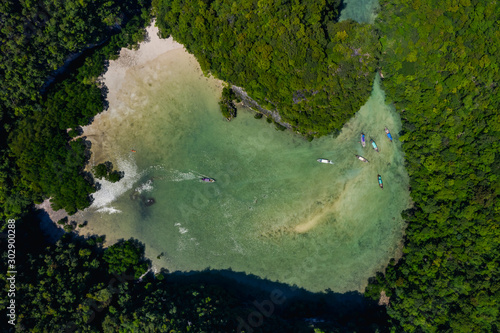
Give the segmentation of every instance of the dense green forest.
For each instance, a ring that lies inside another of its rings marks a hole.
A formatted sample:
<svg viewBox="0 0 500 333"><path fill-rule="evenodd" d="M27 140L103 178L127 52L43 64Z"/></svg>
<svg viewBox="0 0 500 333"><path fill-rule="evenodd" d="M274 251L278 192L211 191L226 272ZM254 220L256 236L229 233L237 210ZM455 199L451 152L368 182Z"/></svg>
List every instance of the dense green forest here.
<svg viewBox="0 0 500 333"><path fill-rule="evenodd" d="M231 84L244 88L247 93L265 107L279 110L282 119L293 126L296 131L313 136L320 136L340 130L344 124L366 101L370 92L379 54L376 31L371 26L350 21L336 22L341 2L337 0L309 1L213 1L158 0L153 2L154 13L157 17L157 24L164 37L171 35L196 56L203 70Z"/></svg>
<svg viewBox="0 0 500 333"><path fill-rule="evenodd" d="M368 292L377 298L381 288L392 294L388 313L404 332L500 332L500 207L499 203L500 183L500 130L499 57L500 34L499 30L500 8L497 2L469 1L452 2L387 0L383 2L377 27L381 32L382 53L381 64L385 78L383 82L388 96L400 111L403 122L401 138L406 156L414 207L404 214L408 224L403 258L397 264L388 266L385 278L379 275L378 284L372 285Z"/></svg>
<svg viewBox="0 0 500 333"><path fill-rule="evenodd" d="M500 7L495 1L380 0L381 9L375 26L346 21L337 22L340 1L205 1L157 0L152 4L163 36L172 35L197 57L204 71L243 88L263 106L276 110L295 130L313 137L337 132L366 100L370 91L375 70L380 67L388 100L394 103L402 118L403 130L399 136L405 151L414 207L403 214L408 223L403 257L371 281L365 295L378 299L382 290L391 298L386 312L392 319L385 327L385 317L373 309L374 316L360 319L331 317L317 304L290 304L254 331L312 332L313 328L302 319L306 316L326 319L325 331L340 332L388 330L410 332L498 332L500 328L500 211L499 207L500 146L499 83ZM24 216L27 206L51 196L54 209L63 208L72 213L87 206L94 188L92 175L82 172L89 155L84 139L77 139L79 126L89 123L94 115L106 108L105 91L97 82L108 59L116 58L120 47L131 47L144 38L143 28L150 20L147 1L54 1L9 1L0 3L0 194L1 218ZM149 267L142 244L130 239L103 250L101 238L77 239L67 236L54 245L45 244L35 223L26 217L20 225L18 258L17 331L50 332L70 329L90 332L205 331L231 331L239 325L237 318L255 310L248 298L216 285L179 283L162 274L137 280ZM84 51L68 73L54 73L71 55ZM6 285L6 255L3 251L0 278ZM109 177L111 170L100 167L96 176ZM5 309L7 299L1 298L0 308Z"/></svg>
<svg viewBox="0 0 500 333"><path fill-rule="evenodd" d="M40 90L51 72L61 67L70 54L80 52L83 48L98 44L108 39L114 30L119 30L120 24L131 14L147 5L146 1L106 1L100 0L62 1L50 0L48 1L3 1L0 6L1 37L2 41L0 59L0 101L8 108L14 109L16 115L24 114L30 109L36 109L37 104L32 103L40 98ZM4 108L2 117L13 117Z"/></svg>
<svg viewBox="0 0 500 333"><path fill-rule="evenodd" d="M93 176L82 171L89 154L83 139L70 141L75 134L78 126L88 124L94 116L105 108L105 89L99 86L97 79L104 70L106 60L116 58L120 48L132 46L144 38L143 27L151 21L147 1L90 1L2 2L0 14L1 29L0 78L0 134L0 194L1 218L21 216L30 204L50 197L54 209L64 208L71 214L90 205L89 196L94 190ZM65 59L80 52L86 48L91 48L74 62L68 73L54 73L55 69L63 65ZM53 78L47 79L52 72Z"/></svg>

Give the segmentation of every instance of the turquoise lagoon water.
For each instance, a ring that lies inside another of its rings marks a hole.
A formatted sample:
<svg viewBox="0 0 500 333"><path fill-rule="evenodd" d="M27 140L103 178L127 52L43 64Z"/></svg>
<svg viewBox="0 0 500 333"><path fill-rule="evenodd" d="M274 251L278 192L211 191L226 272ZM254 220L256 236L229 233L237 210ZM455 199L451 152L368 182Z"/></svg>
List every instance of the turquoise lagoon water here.
<svg viewBox="0 0 500 333"><path fill-rule="evenodd" d="M90 222L84 230L89 233L105 234L109 242L134 237L146 244L147 253L156 267L167 267L171 272L210 269L230 269L318 291L329 288L335 291L362 290L370 276L387 265L389 259L397 254L405 227L399 213L409 205L408 180L397 135L401 127L399 118L393 109L385 104L378 77L374 82L372 96L336 138L325 137L309 142L289 131L278 131L264 120L254 120L252 111L239 109L237 118L230 122L223 120L217 104L221 89L217 81L204 77L194 57L180 49L166 53L144 66L128 70L120 96L120 104L104 113L92 127L89 137L92 141L93 163L109 160L120 170L125 171L125 178L115 184L103 182L91 208L79 214L78 219ZM363 148L359 141L361 131L376 141L380 149L379 154L369 147ZM392 143L385 137L384 126L389 127L396 138ZM216 178L216 183L203 183L199 179L204 176ZM333 165L317 163L318 157L335 161ZM377 173L383 176L384 190L380 189L377 182ZM356 159L355 153L366 157L371 163L363 163ZM154 205L147 206L148 199L154 199ZM156 258L163 251L164 257Z"/></svg>
<svg viewBox="0 0 500 333"><path fill-rule="evenodd" d="M358 22L363 23L374 23L376 17L376 13L379 8L379 0L343 0L344 7L341 12L340 21L351 19Z"/></svg>

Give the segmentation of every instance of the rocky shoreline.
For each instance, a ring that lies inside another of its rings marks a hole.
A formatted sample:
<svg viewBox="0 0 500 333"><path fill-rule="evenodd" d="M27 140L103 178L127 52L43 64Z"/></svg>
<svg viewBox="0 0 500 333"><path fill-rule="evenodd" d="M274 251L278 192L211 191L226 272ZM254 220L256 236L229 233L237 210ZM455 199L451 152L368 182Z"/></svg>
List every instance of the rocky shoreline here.
<svg viewBox="0 0 500 333"><path fill-rule="evenodd" d="M289 129L293 129L291 125L283 121L277 110L273 110L271 111L261 107L261 106L246 93L243 88L233 85L231 87L235 94L243 101L239 104L246 107L256 112L261 113L267 117L273 119L277 123Z"/></svg>

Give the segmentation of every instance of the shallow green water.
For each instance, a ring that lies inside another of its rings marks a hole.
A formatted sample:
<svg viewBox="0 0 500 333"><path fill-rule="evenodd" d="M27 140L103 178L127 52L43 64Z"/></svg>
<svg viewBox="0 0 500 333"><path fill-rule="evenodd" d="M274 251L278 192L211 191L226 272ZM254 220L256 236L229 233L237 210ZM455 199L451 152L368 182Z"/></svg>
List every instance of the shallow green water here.
<svg viewBox="0 0 500 333"><path fill-rule="evenodd" d="M340 21L351 19L360 23L368 23L373 24L376 17L376 12L379 7L379 0L343 0L344 7L341 12Z"/></svg>
<svg viewBox="0 0 500 333"><path fill-rule="evenodd" d="M251 111L240 110L237 118L230 122L223 120L217 105L220 88L214 80L203 77L195 59L181 50L170 51L143 67L127 71L120 106L105 112L92 129L93 151L96 161L111 160L118 169L125 171L125 179L115 184L104 182L91 208L79 215L78 219L90 221L85 231L106 235L110 243L120 238L135 237L146 244L148 256L153 259L155 265L174 270L232 269L318 291L329 288L335 291L359 290L364 287L368 278L385 266L396 253L402 237L403 225L399 213L409 205L408 184L399 141L390 142L385 136L384 127L388 126L396 138L401 125L397 114L384 103L384 95L376 79L370 100L346 126L337 138L327 137L309 142L290 132L278 131L264 120L255 120ZM368 147L362 148L358 140L362 131L378 143L380 154ZM199 182L201 176L215 177L216 183ZM317 163L317 157L333 160L335 165ZM377 176L380 172L384 181L384 190L378 187ZM364 155L371 163L361 163L354 154ZM156 203L148 207L144 203L152 197ZM164 256L159 260L155 257L162 252Z"/></svg>

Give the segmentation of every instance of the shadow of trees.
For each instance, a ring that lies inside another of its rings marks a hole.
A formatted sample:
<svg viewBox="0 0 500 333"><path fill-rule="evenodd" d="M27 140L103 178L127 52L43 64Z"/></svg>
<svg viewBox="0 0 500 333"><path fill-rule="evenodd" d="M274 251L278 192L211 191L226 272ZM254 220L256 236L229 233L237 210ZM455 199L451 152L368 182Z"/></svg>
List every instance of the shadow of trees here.
<svg viewBox="0 0 500 333"><path fill-rule="evenodd" d="M232 306L238 307L238 311L228 311L226 320L238 331L255 332L289 332L291 327L293 332L312 332L312 326L326 332L390 332L389 319L385 307L355 291L341 293L328 290L321 292L312 292L301 287L267 279L244 272L237 272L230 269L214 269L208 268L202 271L170 272L165 267L155 274L151 271L140 279L138 273L131 283L134 287L130 291L136 307L148 306L142 302L151 302L151 298L160 291L165 296L174 290L195 291L204 288L211 297L222 301L237 300ZM136 264L128 262L126 271L129 275L140 266L143 273L152 262L144 256L145 244L134 238L128 240L120 239L114 246L130 242L140 252ZM89 237L73 234L72 243L94 243L94 250L99 253L103 253L107 250L102 245L105 237L93 235ZM179 306L190 304L190 299L179 299ZM47 219L46 213L39 213L38 219ZM52 233L51 242L59 233ZM280 323L287 323L280 330ZM122 259L127 263L127 258ZM53 225L55 229L60 229Z"/></svg>

